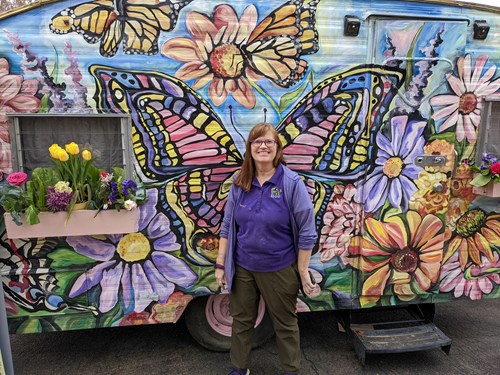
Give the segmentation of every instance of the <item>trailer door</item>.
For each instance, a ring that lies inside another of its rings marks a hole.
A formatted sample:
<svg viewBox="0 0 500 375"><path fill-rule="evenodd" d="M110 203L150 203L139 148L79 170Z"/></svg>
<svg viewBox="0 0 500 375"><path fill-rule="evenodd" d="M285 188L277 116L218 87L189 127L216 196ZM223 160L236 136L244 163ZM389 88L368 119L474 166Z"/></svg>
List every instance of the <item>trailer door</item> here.
<svg viewBox="0 0 500 375"><path fill-rule="evenodd" d="M354 244L353 266L360 271L355 279L354 294L358 295L361 306L392 305L403 303L431 302L432 295L438 292L437 285L445 240L446 216L450 199L451 179L455 161L455 130L440 130L434 122L431 99L447 85L447 75L454 73L457 58L464 55L468 24L466 20L401 19L382 17L370 17L369 52L368 60L376 67L381 66L399 68L405 70L405 79L394 98L374 139L376 148L365 174L357 184L358 189L357 196L364 206L364 218L363 233L358 243Z"/></svg>

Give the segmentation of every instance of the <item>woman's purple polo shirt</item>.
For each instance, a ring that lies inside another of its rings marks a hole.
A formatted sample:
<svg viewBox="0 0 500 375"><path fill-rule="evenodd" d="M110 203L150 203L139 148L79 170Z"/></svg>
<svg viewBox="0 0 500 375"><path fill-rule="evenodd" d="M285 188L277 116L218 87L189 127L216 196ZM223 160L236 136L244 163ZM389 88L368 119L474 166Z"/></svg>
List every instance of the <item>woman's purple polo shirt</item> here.
<svg viewBox="0 0 500 375"><path fill-rule="evenodd" d="M284 173L282 165L279 165L273 176L261 186L255 177L250 190L243 194L235 209L234 217L237 227L237 233L235 259L237 265L254 272L271 272L280 270L295 262L297 257L293 239L289 209L284 194L283 177Z"/></svg>

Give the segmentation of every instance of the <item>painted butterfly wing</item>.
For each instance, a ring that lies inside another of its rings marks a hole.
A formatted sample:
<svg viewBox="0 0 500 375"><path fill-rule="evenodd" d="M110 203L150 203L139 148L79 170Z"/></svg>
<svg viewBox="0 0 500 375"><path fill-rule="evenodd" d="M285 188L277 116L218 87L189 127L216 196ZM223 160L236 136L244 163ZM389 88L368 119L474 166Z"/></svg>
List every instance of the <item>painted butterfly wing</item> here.
<svg viewBox="0 0 500 375"><path fill-rule="evenodd" d="M170 31L175 27L180 10L193 0L187 0L176 2L175 5L169 1L158 2L157 0L151 0L139 2L124 1L124 10L125 16L123 20L123 49L126 54L142 54L153 55L158 53L158 42L160 31Z"/></svg>
<svg viewBox="0 0 500 375"><path fill-rule="evenodd" d="M382 122L382 118L388 108L390 101L403 81L403 71L375 66L365 66L352 69L323 81L314 88L305 98L301 100L278 127L283 145L283 153L289 167L316 177L330 179L354 180L363 174L375 146L374 137Z"/></svg>
<svg viewBox="0 0 500 375"><path fill-rule="evenodd" d="M180 229L179 235L185 240L185 248L186 254L194 263L208 265L212 262L204 252L207 249L199 248L197 244L201 238L217 235L220 230L227 196L232 183L232 177L240 168L239 163L220 167L195 169L168 182L160 195L160 199L167 203L168 208L174 212L170 213L174 226Z"/></svg>
<svg viewBox="0 0 500 375"><path fill-rule="evenodd" d="M96 99L98 106L107 112L131 114L133 124L132 133L134 152L138 165L145 177L154 181L164 180L187 172L199 167L219 166L227 163L231 164L240 163L242 159L233 141L224 128L221 121L209 104L188 86L174 77L154 72L123 71L109 67L93 65L89 68L97 83Z"/></svg>
<svg viewBox="0 0 500 375"><path fill-rule="evenodd" d="M140 1L114 0L98 0L79 4L65 9L53 17L49 26L50 30L57 34L66 34L74 31L82 35L87 43L97 43L100 39L100 55L107 57L115 56L121 42L123 44L124 52L130 54L143 54L152 55L158 53L158 40L160 31L170 31L175 27L180 10L193 0L184 0L173 3L169 1L146 0Z"/></svg>
<svg viewBox="0 0 500 375"><path fill-rule="evenodd" d="M57 34L66 34L74 31L83 35L84 39L89 43L97 43L112 23L116 20L117 16L114 10L114 2L111 0L102 0L83 3L76 6L67 8L60 12L52 18L49 27L51 31Z"/></svg>
<svg viewBox="0 0 500 375"><path fill-rule="evenodd" d="M291 87L303 78L307 70L308 64L301 56L317 52L319 48L318 35L315 24L315 16L318 0L306 2L302 0L291 0L286 3L271 13L259 23L250 35L247 43L244 47L244 51L247 56L251 67L260 74L265 76L281 87Z"/></svg>
<svg viewBox="0 0 500 375"><path fill-rule="evenodd" d="M173 77L155 72L127 71L97 65L89 68L97 83L96 98L99 107L107 112L120 113L130 113L132 118L132 134L135 158L142 174L149 179L158 182L165 181L164 186L159 188L161 202L164 210L172 220L172 229L178 233L183 245L183 249L193 262L200 264L210 264L209 260L197 253L193 244L194 238L201 234L218 232L232 175L239 169L242 159L233 141L222 125L221 121L209 104L188 86Z"/></svg>

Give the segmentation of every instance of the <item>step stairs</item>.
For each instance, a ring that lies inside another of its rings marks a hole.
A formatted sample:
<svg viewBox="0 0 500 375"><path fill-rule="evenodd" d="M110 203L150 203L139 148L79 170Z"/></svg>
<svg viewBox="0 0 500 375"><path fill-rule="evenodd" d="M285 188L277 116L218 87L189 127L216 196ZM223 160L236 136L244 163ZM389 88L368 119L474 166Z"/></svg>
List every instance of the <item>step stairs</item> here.
<svg viewBox="0 0 500 375"><path fill-rule="evenodd" d="M451 347L451 339L446 336L434 323L426 323L418 325L410 325L406 327L394 328L383 328L378 325L369 324L363 325L364 324L351 325L350 329L354 345L355 351L361 363L364 365L368 354L379 354L409 352L427 350L440 348L448 355Z"/></svg>

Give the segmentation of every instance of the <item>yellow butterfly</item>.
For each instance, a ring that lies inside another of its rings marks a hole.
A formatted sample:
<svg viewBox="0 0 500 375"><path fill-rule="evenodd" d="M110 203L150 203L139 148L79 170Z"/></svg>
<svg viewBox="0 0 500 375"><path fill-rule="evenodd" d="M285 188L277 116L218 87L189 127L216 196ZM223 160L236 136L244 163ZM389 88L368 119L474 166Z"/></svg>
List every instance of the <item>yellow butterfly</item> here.
<svg viewBox="0 0 500 375"><path fill-rule="evenodd" d="M123 51L128 54L142 54L153 55L158 53L158 40L160 31L170 31L175 27L180 10L193 0L180 0L176 1L168 0L97 0L79 4L65 9L53 17L49 26L51 31L58 34L66 34L75 31L83 36L87 43L97 43L100 39L100 55L107 57L115 56L121 42L123 44Z"/></svg>

